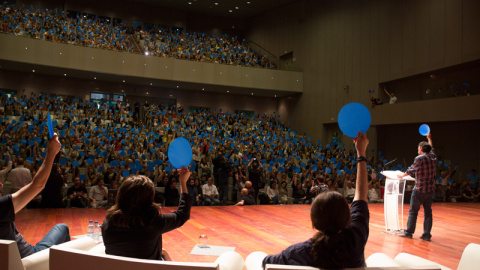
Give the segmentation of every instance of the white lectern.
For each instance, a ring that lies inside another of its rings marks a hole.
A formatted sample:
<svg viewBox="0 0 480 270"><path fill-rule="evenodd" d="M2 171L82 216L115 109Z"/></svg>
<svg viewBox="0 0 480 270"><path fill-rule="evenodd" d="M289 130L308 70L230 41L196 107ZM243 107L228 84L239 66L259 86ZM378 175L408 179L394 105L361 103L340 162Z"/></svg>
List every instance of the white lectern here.
<svg viewBox="0 0 480 270"><path fill-rule="evenodd" d="M394 234L398 234L403 233L403 211L404 197L405 185L406 181L415 181L415 179L409 176L398 178L397 175L405 173L400 171L383 171L380 173L386 176L384 199L384 210L386 233Z"/></svg>

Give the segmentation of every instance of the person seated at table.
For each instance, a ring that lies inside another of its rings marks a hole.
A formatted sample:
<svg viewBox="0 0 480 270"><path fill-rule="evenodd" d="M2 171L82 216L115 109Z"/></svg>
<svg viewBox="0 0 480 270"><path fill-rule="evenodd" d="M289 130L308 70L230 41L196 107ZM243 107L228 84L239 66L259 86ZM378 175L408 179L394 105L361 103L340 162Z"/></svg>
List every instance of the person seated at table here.
<svg viewBox="0 0 480 270"><path fill-rule="evenodd" d="M264 268L266 264L278 264L311 266L326 269L336 269L365 267L364 249L369 235L369 211L367 202L368 200L368 179L366 165L366 149L369 142L365 134L359 133L354 141L358 156L357 161L357 184L354 198L350 209L345 198L340 193L332 191L323 192L316 197L312 204L310 214L313 226L318 232L309 240L291 246L280 253L275 255L269 255L264 258L262 264Z"/></svg>
<svg viewBox="0 0 480 270"><path fill-rule="evenodd" d="M180 172L180 189L181 195L178 209L172 213L160 214L160 205L154 202L154 184L148 177L141 175L133 175L125 179L119 188L115 203L107 212L102 227L102 233L106 254L122 256L141 259L170 260L167 252L162 247L162 235L167 232L171 231L182 226L190 217L190 213L192 202L192 198L188 195L186 183L191 173L183 167Z"/></svg>
<svg viewBox="0 0 480 270"><path fill-rule="evenodd" d="M15 215L21 210L44 188L51 171L55 157L62 147L55 134L49 141L46 148L47 153L43 163L34 177L33 181L14 193L0 197L0 239L16 241L21 258L24 258L30 255L55 245L70 241L69 227L65 224L58 224L53 227L41 241L34 246L30 245L18 231L15 224ZM2 260L6 259L6 255L2 254ZM0 181L0 187L2 186Z"/></svg>

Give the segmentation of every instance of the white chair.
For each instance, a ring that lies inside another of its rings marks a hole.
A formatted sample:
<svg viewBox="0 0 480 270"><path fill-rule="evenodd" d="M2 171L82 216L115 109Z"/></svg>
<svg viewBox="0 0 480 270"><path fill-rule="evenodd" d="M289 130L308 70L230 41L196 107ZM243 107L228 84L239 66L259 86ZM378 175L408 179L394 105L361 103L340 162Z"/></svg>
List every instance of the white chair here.
<svg viewBox="0 0 480 270"><path fill-rule="evenodd" d="M479 269L480 267L480 245L478 244L470 243L472 244L467 245L462 254L457 270L468 270Z"/></svg>
<svg viewBox="0 0 480 270"><path fill-rule="evenodd" d="M248 270L263 270L262 263L263 259L268 255L265 252L257 251L249 254L245 260L245 268Z"/></svg>
<svg viewBox="0 0 480 270"><path fill-rule="evenodd" d="M405 267L418 267L435 266L442 270L453 270L449 268L429 260L411 254L405 253L400 253L395 257L394 261Z"/></svg>
<svg viewBox="0 0 480 270"><path fill-rule="evenodd" d="M461 258L458 265L458 270L475 270L480 269L480 244L470 243L464 250ZM450 270L450 268L444 266L439 264L417 256L411 254L405 253L401 253L396 256L394 260L399 263L403 266L415 267L432 265L437 265L442 270Z"/></svg>
<svg viewBox="0 0 480 270"><path fill-rule="evenodd" d="M387 255L383 253L375 253L371 255L366 259L366 266L369 267L396 267L401 266L400 264Z"/></svg>
<svg viewBox="0 0 480 270"><path fill-rule="evenodd" d="M2 259L0 259L0 269L5 270L49 270L49 259L50 249L46 249L21 259L16 242L9 240L0 240L0 254L2 254ZM56 247L76 249L79 250L88 250L94 247L96 244L94 240L85 236L84 238L76 239L56 246Z"/></svg>
<svg viewBox="0 0 480 270"><path fill-rule="evenodd" d="M88 251L59 247L52 247L50 253L50 270L62 270L67 269L71 270L102 269L129 270L133 269L152 270L242 270L244 266L243 258L237 253L232 251L223 253L214 263L201 263L183 262L163 261L139 259L117 256L102 254L101 247ZM99 253L94 252L99 251Z"/></svg>

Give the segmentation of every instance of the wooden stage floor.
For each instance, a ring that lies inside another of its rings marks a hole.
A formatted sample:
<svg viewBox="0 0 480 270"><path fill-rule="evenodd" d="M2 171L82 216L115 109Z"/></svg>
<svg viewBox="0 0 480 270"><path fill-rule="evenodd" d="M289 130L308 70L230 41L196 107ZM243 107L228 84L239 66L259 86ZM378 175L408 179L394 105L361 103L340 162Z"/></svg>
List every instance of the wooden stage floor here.
<svg viewBox="0 0 480 270"><path fill-rule="evenodd" d="M189 260L189 254L194 245L198 243L198 237L203 234L208 235L208 245L233 246L244 258L253 251L263 251L269 254L275 254L292 244L309 239L314 233L310 221L309 213L310 205L269 205L267 206L249 206L239 207L233 206L201 207L193 207L190 220L182 227L164 235L163 240L163 246L167 249L174 260ZM480 243L480 204L458 203L433 203L433 218L432 242L424 242L419 238L423 230L423 209L420 210L416 232L413 239L408 239L383 233L384 223L383 204L369 204L370 212L370 234L365 253L366 257L377 252L382 252L392 257L401 252L408 252L442 264L453 269L457 268L463 249L470 243ZM17 214L16 222L18 229L31 244L37 243L55 223L66 223L69 227L72 236L86 234L89 219L97 220L102 224L105 214L105 209L48 209L44 210L26 209ZM404 204L404 224L406 225L409 206ZM169 207L162 209L163 213L173 211L177 208Z"/></svg>

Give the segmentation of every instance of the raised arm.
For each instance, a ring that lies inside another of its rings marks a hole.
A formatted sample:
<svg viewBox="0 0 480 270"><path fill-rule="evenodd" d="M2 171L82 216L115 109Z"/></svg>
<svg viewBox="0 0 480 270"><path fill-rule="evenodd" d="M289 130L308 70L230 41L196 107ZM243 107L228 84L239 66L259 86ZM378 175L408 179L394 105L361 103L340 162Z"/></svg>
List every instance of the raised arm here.
<svg viewBox="0 0 480 270"><path fill-rule="evenodd" d="M31 201L36 195L42 191L49 177L55 157L59 151L61 147L61 145L56 134L49 140L47 147L47 154L42 165L33 179L33 181L12 195L12 200L14 208L15 213L17 213Z"/></svg>
<svg viewBox="0 0 480 270"><path fill-rule="evenodd" d="M426 137L427 137L428 142L433 149L433 145L431 137L431 133L429 132Z"/></svg>
<svg viewBox="0 0 480 270"><path fill-rule="evenodd" d="M187 182L189 178L191 173L187 169L182 166L182 168L179 173L180 174L179 178L180 184L180 193L188 193L187 186L186 187L186 182Z"/></svg>
<svg viewBox="0 0 480 270"><path fill-rule="evenodd" d="M293 177L292 178L292 187L296 187L297 181L298 173L294 173Z"/></svg>
<svg viewBox="0 0 480 270"><path fill-rule="evenodd" d="M384 89L384 90L389 97L390 97L390 94L387 90L385 86Z"/></svg>
<svg viewBox="0 0 480 270"><path fill-rule="evenodd" d="M358 158L361 160L357 162L357 174L356 189L355 194L354 201L361 200L368 201L368 181L367 170L366 165L367 161L361 159L365 158L366 151L369 141L365 134L358 132L357 138L354 140Z"/></svg>

